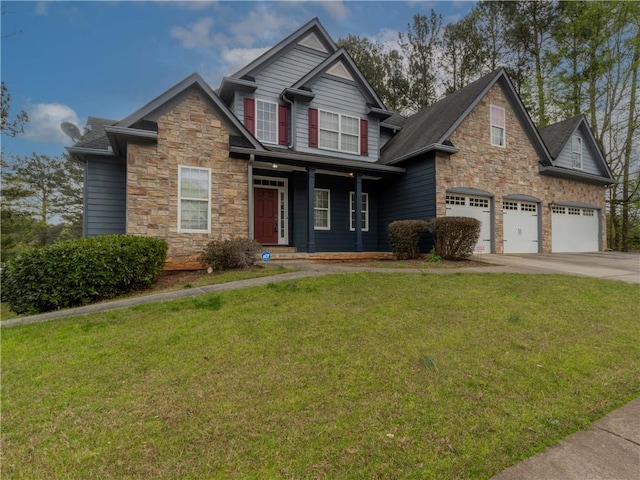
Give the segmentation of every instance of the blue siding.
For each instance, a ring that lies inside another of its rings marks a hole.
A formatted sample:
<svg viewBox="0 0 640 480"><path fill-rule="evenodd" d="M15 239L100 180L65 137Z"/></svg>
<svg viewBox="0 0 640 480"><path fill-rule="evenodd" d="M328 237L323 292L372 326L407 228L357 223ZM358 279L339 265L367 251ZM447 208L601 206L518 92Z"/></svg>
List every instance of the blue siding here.
<svg viewBox="0 0 640 480"><path fill-rule="evenodd" d="M574 136L579 136L582 140L583 162L583 172L598 175L602 175L606 172L601 172L596 163L594 156L592 143L587 138L586 133L583 129L583 125L580 126L569 139L561 152L555 161L556 165L564 168L573 169L573 161L572 144Z"/></svg>
<svg viewBox="0 0 640 480"><path fill-rule="evenodd" d="M356 231L350 231L350 215L349 192L355 191L355 179L316 174L316 188L330 189L330 214L331 230L315 230L316 252L342 252L355 251L356 245ZM307 251L307 175L303 172L295 172L291 182L293 186L292 191L293 203L290 207L290 212L293 212L293 245L301 252ZM362 231L363 245L364 251L378 251L378 225L377 221L378 207L376 186L374 182L363 180L363 193L369 193L369 231Z"/></svg>
<svg viewBox="0 0 640 480"><path fill-rule="evenodd" d="M380 199L379 226L379 248L383 251L390 250L387 232L388 224L396 220L413 219L421 219L428 220L436 216L436 199L435 162L433 152L401 165L407 169L404 175L381 182L380 187L381 194ZM431 234L426 233L420 245L422 252L429 252L433 243Z"/></svg>
<svg viewBox="0 0 640 480"><path fill-rule="evenodd" d="M366 116L366 101L356 84L330 75L323 75L311 87L316 96L310 104L299 105L296 110L296 149L303 152L327 154L342 158L347 158L365 161L377 161L379 154L379 142L380 128L378 119ZM357 117L368 120L368 157L331 151L308 147L308 108L315 108Z"/></svg>
<svg viewBox="0 0 640 480"><path fill-rule="evenodd" d="M126 229L126 165L122 162L112 162L89 158L87 167L86 190L86 236L117 233L125 233Z"/></svg>

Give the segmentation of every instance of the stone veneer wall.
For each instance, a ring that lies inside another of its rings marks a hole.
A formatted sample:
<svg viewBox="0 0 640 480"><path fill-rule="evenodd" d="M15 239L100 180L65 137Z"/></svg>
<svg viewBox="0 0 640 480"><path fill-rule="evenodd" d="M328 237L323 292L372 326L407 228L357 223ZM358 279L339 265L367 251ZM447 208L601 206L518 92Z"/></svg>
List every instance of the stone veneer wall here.
<svg viewBox="0 0 640 480"><path fill-rule="evenodd" d="M198 93L194 93L157 120L158 130L157 144L129 144L127 162L127 234L164 238L169 244L167 268L187 269L199 266L197 258L203 247L211 240L248 236L248 166L245 161L229 158L229 131ZM178 165L211 168L211 234L195 233L182 233L178 231Z"/></svg>
<svg viewBox="0 0 640 480"><path fill-rule="evenodd" d="M482 189L494 195L495 221L495 253L503 253L502 197L511 194L531 195L541 200L543 253L551 252L551 211L548 203L574 201L597 205L601 208L603 236L600 240L601 249L605 244L606 234L604 187L574 181L538 175L538 155L506 97L501 86L496 83L450 137L451 142L460 150L451 156L440 154L436 157L436 183L437 216L446 215L446 189L461 187ZM504 108L506 116L505 147L492 146L490 138L490 104Z"/></svg>

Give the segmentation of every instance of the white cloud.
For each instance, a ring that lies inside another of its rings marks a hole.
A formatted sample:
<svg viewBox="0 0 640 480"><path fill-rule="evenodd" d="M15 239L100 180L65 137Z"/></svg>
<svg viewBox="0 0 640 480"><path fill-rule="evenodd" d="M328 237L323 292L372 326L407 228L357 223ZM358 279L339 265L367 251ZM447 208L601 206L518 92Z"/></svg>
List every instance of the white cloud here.
<svg viewBox="0 0 640 480"><path fill-rule="evenodd" d="M173 27L170 31L171 36L179 40L184 48L204 48L214 46L214 40L211 34L211 31L214 23L212 18L208 17L203 17L197 21L188 28L180 27Z"/></svg>
<svg viewBox="0 0 640 480"><path fill-rule="evenodd" d="M227 73L231 74L236 72L267 51L270 47L262 47L258 48L244 48L226 49L221 52L222 61L224 62L224 67Z"/></svg>
<svg viewBox="0 0 640 480"><path fill-rule="evenodd" d="M265 42L271 44L282 39L288 33L294 30L293 26L297 24L296 20L278 13L273 9L268 7L263 4L259 4L256 9L252 10L243 20L238 23L233 24L230 28L231 36L229 43L246 47L253 47L257 44L264 46Z"/></svg>
<svg viewBox="0 0 640 480"><path fill-rule="evenodd" d="M159 3L164 6L164 5L189 11L199 11L207 9L211 7L217 7L219 3L217 0L212 1L206 0L189 0L185 1L181 0L158 0L158 4Z"/></svg>
<svg viewBox="0 0 640 480"><path fill-rule="evenodd" d="M68 145L72 143L70 139L62 132L60 125L63 122L70 122L80 126L80 119L73 109L66 105L55 103L41 104L35 104L28 108L29 121L26 125L24 137L34 142L49 143L54 143Z"/></svg>
<svg viewBox="0 0 640 480"><path fill-rule="evenodd" d="M333 0L331 1L322 1L321 4L323 7L331 17L337 20L342 20L347 18L349 12L346 6L342 0Z"/></svg>
<svg viewBox="0 0 640 480"><path fill-rule="evenodd" d="M39 1L36 5L35 12L38 15L46 15L48 10L48 2L43 1Z"/></svg>

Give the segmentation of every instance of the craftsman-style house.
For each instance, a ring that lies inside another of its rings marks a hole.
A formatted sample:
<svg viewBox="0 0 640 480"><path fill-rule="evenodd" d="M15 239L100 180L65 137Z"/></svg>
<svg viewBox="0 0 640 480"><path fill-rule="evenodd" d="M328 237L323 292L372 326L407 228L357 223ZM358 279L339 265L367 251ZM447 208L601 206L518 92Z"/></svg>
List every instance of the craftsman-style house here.
<svg viewBox="0 0 640 480"><path fill-rule="evenodd" d="M193 74L124 119L116 121L90 117L84 136L68 151L85 164L85 235L124 233L165 238L170 245L169 256L174 261L193 259L211 239L250 237L265 245L288 245L300 252L343 252L388 251L387 226L393 220L451 215L473 216L483 222L477 250L498 253L602 250L604 238L604 187L614 180L583 116L539 130L534 126L504 70L497 70L408 118L388 110L344 49L339 49L316 18L312 20L235 74L225 78L215 91L197 74Z"/></svg>

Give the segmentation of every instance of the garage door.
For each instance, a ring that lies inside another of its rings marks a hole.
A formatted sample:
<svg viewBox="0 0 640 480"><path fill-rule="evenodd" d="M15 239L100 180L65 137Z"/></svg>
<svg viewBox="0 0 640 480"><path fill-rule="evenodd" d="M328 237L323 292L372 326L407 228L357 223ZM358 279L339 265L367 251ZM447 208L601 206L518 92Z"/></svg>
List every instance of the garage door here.
<svg viewBox="0 0 640 480"><path fill-rule="evenodd" d="M481 229L480 236L475 248L479 251L487 253L491 253L491 219L490 202L489 198L483 197L459 195L446 195L446 216L458 216L469 217L477 219L481 222Z"/></svg>
<svg viewBox="0 0 640 480"><path fill-rule="evenodd" d="M599 250L599 228L597 210L588 208L557 206L552 206L552 251L557 253L562 252L594 252Z"/></svg>
<svg viewBox="0 0 640 480"><path fill-rule="evenodd" d="M538 253L538 231L539 229L538 204L534 202L514 201L509 201L505 200L503 203L503 229L504 253Z"/></svg>

